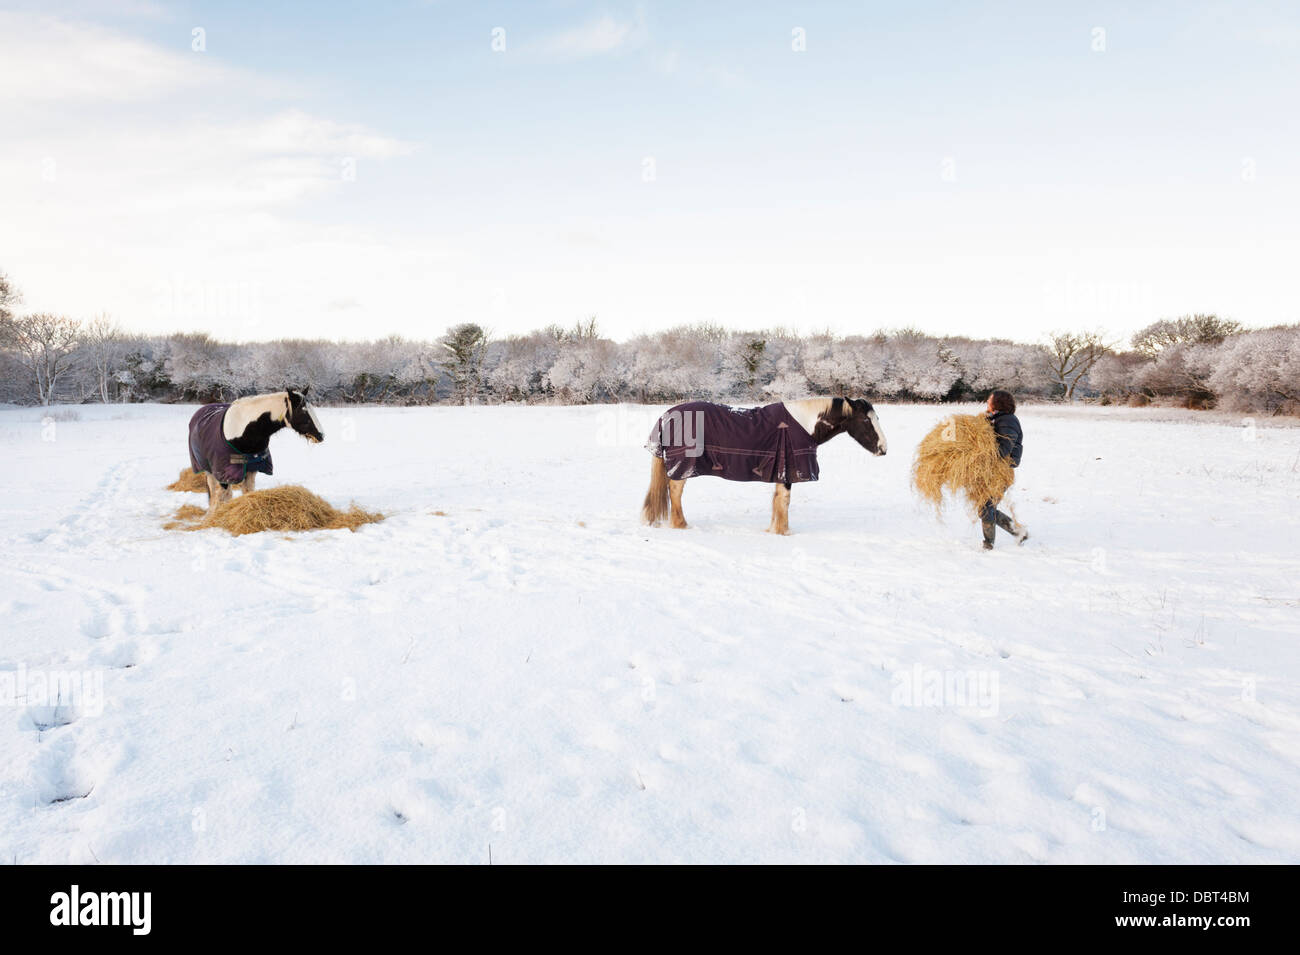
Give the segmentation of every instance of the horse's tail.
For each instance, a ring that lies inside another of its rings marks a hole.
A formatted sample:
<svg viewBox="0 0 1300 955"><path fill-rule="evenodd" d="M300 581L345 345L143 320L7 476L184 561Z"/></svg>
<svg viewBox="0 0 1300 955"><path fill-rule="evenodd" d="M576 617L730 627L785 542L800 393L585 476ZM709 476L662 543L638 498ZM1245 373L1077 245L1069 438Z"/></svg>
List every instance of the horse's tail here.
<svg viewBox="0 0 1300 955"><path fill-rule="evenodd" d="M669 508L669 488L665 462L661 457L653 456L651 466L651 479L642 510L642 519L644 523L652 525L658 524L667 516Z"/></svg>

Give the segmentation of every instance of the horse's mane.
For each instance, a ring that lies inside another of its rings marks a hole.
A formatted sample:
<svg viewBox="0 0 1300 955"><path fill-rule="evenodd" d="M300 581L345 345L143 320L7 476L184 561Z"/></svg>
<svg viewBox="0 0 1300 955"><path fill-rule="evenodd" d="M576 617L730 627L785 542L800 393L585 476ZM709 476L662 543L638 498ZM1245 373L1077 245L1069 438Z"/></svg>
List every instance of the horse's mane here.
<svg viewBox="0 0 1300 955"><path fill-rule="evenodd" d="M793 401L783 402L789 412L810 435L814 433L819 418L829 410L835 398L829 397L816 397Z"/></svg>

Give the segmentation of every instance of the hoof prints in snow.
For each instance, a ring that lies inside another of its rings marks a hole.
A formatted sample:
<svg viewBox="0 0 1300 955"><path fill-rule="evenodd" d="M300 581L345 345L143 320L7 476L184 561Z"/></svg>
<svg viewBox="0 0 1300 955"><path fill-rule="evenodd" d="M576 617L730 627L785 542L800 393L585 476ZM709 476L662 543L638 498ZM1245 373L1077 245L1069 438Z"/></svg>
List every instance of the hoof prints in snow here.
<svg viewBox="0 0 1300 955"><path fill-rule="evenodd" d="M79 758L76 740L66 737L45 743L33 766L33 775L36 786L36 798L39 805L58 806L87 798L95 789L96 781L90 767Z"/></svg>
<svg viewBox="0 0 1300 955"><path fill-rule="evenodd" d="M152 645L135 636L144 634L149 626L142 609L145 591L140 586L112 587L91 576L30 563L17 563L12 568L30 584L47 593L61 615L74 616L77 604L89 604L89 611L75 630L90 646L80 662L49 665L27 671L25 678L27 695L58 692L60 699L47 705L30 705L25 710L26 722L34 732L36 750L31 766L35 805L61 808L91 797L98 787L100 774L91 760L82 755L85 718L102 715L105 699L104 670L127 670L154 656ZM61 647L66 655L87 649L84 642L79 649L75 644ZM28 607L30 616L38 616L43 605ZM99 741L94 750L109 750L114 748ZM64 694L71 690L71 702Z"/></svg>
<svg viewBox="0 0 1300 955"><path fill-rule="evenodd" d="M70 725L80 718L80 713L70 706L40 706L28 708L27 715L35 729L40 733Z"/></svg>

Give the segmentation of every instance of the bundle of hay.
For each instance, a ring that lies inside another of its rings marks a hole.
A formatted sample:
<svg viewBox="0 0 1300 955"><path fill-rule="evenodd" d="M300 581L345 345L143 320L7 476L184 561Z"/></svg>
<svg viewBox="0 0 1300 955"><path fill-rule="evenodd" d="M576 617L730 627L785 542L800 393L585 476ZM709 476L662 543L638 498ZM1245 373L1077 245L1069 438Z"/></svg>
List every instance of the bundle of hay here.
<svg viewBox="0 0 1300 955"><path fill-rule="evenodd" d="M1014 472L1009 462L1000 455L996 435L988 419L980 415L954 415L937 424L923 439L917 449L912 471L912 482L917 491L940 512L945 490L963 498L974 515L988 501L998 501L1014 483Z"/></svg>
<svg viewBox="0 0 1300 955"><path fill-rule="evenodd" d="M176 481L166 486L166 490L178 492L201 492L206 493L208 489L206 474L194 472L190 467L182 468Z"/></svg>
<svg viewBox="0 0 1300 955"><path fill-rule="evenodd" d="M355 530L362 525L383 520L384 514L365 511L354 505L345 510L339 510L301 486L287 485L241 495L218 506L209 517L200 511L197 522L184 526L185 517L192 517L196 507L185 516L178 510L177 520L165 526L169 528L181 526L189 530L216 527L226 530L235 536L265 531L299 531L333 529Z"/></svg>

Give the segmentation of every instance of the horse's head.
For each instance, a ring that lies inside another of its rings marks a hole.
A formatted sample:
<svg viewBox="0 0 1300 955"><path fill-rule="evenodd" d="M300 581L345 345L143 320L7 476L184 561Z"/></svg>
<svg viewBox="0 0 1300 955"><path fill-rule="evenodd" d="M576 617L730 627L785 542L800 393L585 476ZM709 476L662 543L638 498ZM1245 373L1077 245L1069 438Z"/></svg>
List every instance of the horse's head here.
<svg viewBox="0 0 1300 955"><path fill-rule="evenodd" d="M884 456L887 452L887 443L882 431L875 411L870 402L865 399L854 399L844 398L842 408L844 416L841 428L851 436L864 448L877 456Z"/></svg>
<svg viewBox="0 0 1300 955"><path fill-rule="evenodd" d="M313 407L306 398L309 386L300 391L289 388L285 389L289 405L289 409L285 419L286 423L293 430L313 443L320 443L325 439Z"/></svg>

